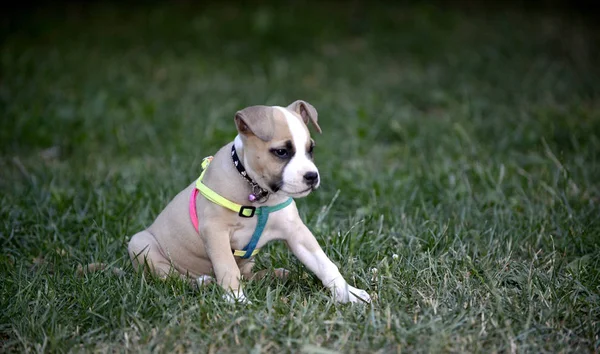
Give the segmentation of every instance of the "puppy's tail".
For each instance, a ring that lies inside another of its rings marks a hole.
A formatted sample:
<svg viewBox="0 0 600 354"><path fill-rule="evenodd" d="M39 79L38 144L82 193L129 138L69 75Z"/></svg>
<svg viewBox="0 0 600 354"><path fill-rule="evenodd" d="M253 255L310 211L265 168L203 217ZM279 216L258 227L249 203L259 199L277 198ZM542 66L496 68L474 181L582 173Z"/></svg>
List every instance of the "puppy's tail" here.
<svg viewBox="0 0 600 354"><path fill-rule="evenodd" d="M109 270L114 274L118 276L123 276L126 274L122 268L112 266L108 264L104 263L91 263L84 266L80 264L77 266L76 274L79 276L83 276L83 275L99 271Z"/></svg>

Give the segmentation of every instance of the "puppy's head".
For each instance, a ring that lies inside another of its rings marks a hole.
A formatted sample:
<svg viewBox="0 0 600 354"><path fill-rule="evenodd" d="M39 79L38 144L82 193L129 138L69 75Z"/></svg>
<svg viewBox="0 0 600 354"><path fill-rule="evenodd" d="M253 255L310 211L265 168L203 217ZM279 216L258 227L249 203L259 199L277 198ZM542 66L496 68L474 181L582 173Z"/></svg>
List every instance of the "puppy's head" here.
<svg viewBox="0 0 600 354"><path fill-rule="evenodd" d="M270 192L295 197L304 197L320 185L320 177L318 171L313 161L313 154L314 142L311 138L307 125L310 121L319 133L321 132L318 122L318 114L315 108L307 102L298 100L287 107L252 106L236 112L235 121L239 134L235 143L243 146L243 163L250 177L262 187Z"/></svg>

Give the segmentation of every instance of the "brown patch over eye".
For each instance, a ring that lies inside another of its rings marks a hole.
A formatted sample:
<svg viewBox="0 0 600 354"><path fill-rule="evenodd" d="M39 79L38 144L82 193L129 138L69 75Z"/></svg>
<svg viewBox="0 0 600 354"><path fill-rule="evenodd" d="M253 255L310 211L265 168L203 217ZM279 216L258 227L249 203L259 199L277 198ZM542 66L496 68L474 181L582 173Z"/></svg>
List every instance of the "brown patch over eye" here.
<svg viewBox="0 0 600 354"><path fill-rule="evenodd" d="M270 152L277 157L283 160L288 160L292 158L294 156L295 152L294 146L290 140L289 140L285 142L285 146L283 147L278 147L272 148L271 147Z"/></svg>

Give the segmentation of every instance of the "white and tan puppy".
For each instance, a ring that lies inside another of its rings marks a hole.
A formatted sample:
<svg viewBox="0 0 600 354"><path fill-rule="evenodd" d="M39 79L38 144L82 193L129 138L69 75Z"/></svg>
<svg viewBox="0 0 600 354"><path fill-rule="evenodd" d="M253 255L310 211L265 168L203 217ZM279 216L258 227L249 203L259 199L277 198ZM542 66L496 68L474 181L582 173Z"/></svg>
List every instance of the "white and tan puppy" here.
<svg viewBox="0 0 600 354"><path fill-rule="evenodd" d="M307 125L310 121L320 133L317 121L318 115L313 106L303 101L297 101L286 107L252 106L237 112L234 118L238 133L234 141L221 148L216 154L206 171L202 182L218 194L235 203L256 206L271 206L279 204L291 197L304 197L319 186L320 178L312 157L313 143ZM190 218L190 197L197 186L193 183L175 197L160 214L149 228L134 235L129 242L128 250L135 267L142 267L164 277L174 271L183 276L198 279L199 283L215 280L227 291L228 298L242 301L246 299L240 283L241 275L249 279L263 274L254 274L252 270L254 263L252 258L243 259L232 254L232 249L241 249L248 244L257 224L257 217L246 218L206 199L202 194L198 194L195 201L199 230L195 229ZM311 232L300 219L296 205L293 201L289 206L271 213L256 248L261 248L271 240L283 240L299 260L318 276L325 286L331 290L336 301L343 302L371 302L367 292L351 286L344 280L337 267L325 254ZM234 165L232 158L232 144L249 177L266 193L266 198L253 203L248 201L248 196L255 191ZM287 270L277 269L274 273L282 278L287 275Z"/></svg>

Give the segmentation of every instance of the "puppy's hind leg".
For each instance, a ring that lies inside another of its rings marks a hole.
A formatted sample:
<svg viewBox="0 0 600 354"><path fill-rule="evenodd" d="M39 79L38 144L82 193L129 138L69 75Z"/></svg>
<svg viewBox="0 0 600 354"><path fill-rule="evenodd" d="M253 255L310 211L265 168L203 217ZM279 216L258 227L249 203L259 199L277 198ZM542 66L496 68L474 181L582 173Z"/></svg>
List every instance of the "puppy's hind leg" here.
<svg viewBox="0 0 600 354"><path fill-rule="evenodd" d="M138 270L149 271L161 278L166 278L170 273L172 268L171 263L162 253L156 240L152 234L148 231L144 230L131 237L128 246L128 252L132 261L134 268Z"/></svg>
<svg viewBox="0 0 600 354"><path fill-rule="evenodd" d="M203 275L195 279L189 277L174 270L169 259L165 257L161 251L157 242L152 234L149 231L145 230L134 235L131 239L128 246L128 252L132 261L134 268L138 270L148 271L163 279L165 279L175 271L177 275L183 280L187 282L194 288L201 286L207 285L213 282L214 278L208 275Z"/></svg>

